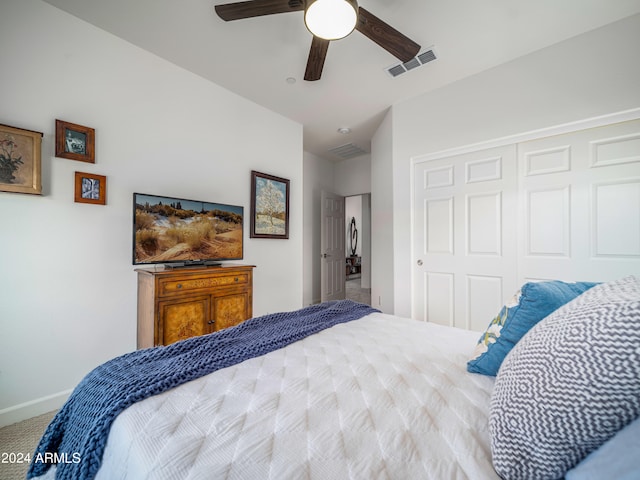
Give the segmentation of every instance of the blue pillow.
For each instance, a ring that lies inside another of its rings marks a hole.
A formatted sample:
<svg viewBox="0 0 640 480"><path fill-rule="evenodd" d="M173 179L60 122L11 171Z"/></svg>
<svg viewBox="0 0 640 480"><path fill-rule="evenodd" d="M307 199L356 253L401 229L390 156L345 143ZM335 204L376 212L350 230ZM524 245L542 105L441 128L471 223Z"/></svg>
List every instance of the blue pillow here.
<svg viewBox="0 0 640 480"><path fill-rule="evenodd" d="M636 480L640 478L640 422L640 417L621 430L613 437L599 448L590 454L581 462L566 474L565 480L598 480L608 478L619 480Z"/></svg>
<svg viewBox="0 0 640 480"><path fill-rule="evenodd" d="M496 375L505 357L520 339L536 324L557 309L599 283L585 282L568 283L560 281L545 281L525 283L521 288L490 323L487 329L480 338L473 356L467 364L467 370L472 373L477 373L492 376Z"/></svg>

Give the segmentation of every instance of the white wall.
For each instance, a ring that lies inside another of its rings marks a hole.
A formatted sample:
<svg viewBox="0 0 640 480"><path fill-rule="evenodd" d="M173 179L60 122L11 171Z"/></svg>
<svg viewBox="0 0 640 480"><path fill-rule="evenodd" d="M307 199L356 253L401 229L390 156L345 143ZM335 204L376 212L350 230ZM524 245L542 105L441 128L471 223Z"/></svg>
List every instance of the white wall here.
<svg viewBox="0 0 640 480"><path fill-rule="evenodd" d="M371 256L372 260L371 269L371 305L386 313L394 313L394 244L393 219L394 215L393 206L393 138L392 134L393 118L393 111L390 111L385 117L372 140L371 169Z"/></svg>
<svg viewBox="0 0 640 480"><path fill-rule="evenodd" d="M0 123L44 132L42 160L43 196L0 193L0 379L0 424L5 424L58 407L68 391L92 368L109 358L136 349L136 275L131 263L132 191L244 205L245 209L245 264L256 264L254 280L254 315L302 307L303 210L302 126L254 104L38 0L3 0L0 18L0 56L3 66L0 94ZM252 169L291 179L290 240L249 239L250 173ZM55 118L96 128L96 164L89 164L54 157ZM73 203L74 170L107 175L107 206Z"/></svg>
<svg viewBox="0 0 640 480"><path fill-rule="evenodd" d="M369 154L334 163L334 193L344 196L350 196L363 194L371 192L371 158Z"/></svg>
<svg viewBox="0 0 640 480"><path fill-rule="evenodd" d="M321 265L320 261L321 219L320 214L321 194L323 190L332 192L334 188L334 163L305 151L304 156L304 214L303 218L304 230L304 251L303 256L304 272L303 301L304 305L311 305L320 302L321 292L320 273Z"/></svg>
<svg viewBox="0 0 640 480"><path fill-rule="evenodd" d="M361 279L360 283L361 288L370 289L371 287L371 246L372 242L371 233L371 193L367 194L361 195L362 203L362 223L359 229L362 239L360 240L362 252Z"/></svg>
<svg viewBox="0 0 640 480"><path fill-rule="evenodd" d="M374 271L387 268L393 256L394 281L392 286L378 282L385 298L391 293L395 299L395 314L410 316L411 241L410 234L410 181L411 159L417 156L529 131L640 107L640 50L640 14L560 43L395 106L382 124L373 145L374 182L372 192L374 227L373 236L388 235L390 228L388 211L378 192L388 192L391 180L381 177L387 173L393 182L393 241L386 239L384 252L373 251Z"/></svg>

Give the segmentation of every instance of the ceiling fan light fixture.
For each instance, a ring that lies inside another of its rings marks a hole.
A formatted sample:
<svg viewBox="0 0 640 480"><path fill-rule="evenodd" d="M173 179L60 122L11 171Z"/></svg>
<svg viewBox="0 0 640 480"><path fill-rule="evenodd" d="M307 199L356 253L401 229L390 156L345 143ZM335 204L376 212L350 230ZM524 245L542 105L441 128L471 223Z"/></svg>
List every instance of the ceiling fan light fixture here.
<svg viewBox="0 0 640 480"><path fill-rule="evenodd" d="M356 0L308 0L304 17L306 27L311 33L317 37L328 40L335 40L343 38L350 34L354 29L356 25L358 13L358 6Z"/></svg>

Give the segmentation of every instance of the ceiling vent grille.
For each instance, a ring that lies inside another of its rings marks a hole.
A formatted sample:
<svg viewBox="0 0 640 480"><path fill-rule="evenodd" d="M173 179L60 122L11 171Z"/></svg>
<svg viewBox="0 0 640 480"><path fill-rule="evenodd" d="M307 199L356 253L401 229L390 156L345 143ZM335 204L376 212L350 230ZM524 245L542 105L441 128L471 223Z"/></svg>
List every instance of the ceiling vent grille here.
<svg viewBox="0 0 640 480"><path fill-rule="evenodd" d="M369 152L367 152L358 146L352 143L342 145L329 150L328 152L343 159L347 159L354 158L365 154Z"/></svg>
<svg viewBox="0 0 640 480"><path fill-rule="evenodd" d="M425 64L437 59L437 57L434 49L432 47L427 50L419 54L407 62L391 66L386 69L387 73L394 78L399 76Z"/></svg>

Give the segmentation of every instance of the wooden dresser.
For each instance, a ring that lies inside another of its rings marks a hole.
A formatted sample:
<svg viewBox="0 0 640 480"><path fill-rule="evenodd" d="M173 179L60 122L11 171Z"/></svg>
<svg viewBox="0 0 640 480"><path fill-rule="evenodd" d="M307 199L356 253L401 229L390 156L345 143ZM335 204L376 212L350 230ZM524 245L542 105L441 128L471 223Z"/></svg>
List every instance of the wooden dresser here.
<svg viewBox="0 0 640 480"><path fill-rule="evenodd" d="M252 317L252 274L254 266L236 265L225 265L217 267L158 270L136 269L138 276L138 306L137 345L138 349L170 344L191 337L209 333L232 326Z"/></svg>

